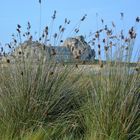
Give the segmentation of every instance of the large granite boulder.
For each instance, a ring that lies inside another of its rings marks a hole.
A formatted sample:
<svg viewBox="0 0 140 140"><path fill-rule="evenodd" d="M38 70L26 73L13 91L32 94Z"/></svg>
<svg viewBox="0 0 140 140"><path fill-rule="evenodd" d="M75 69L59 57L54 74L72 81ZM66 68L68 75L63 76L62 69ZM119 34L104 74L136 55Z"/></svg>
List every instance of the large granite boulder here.
<svg viewBox="0 0 140 140"><path fill-rule="evenodd" d="M95 50L93 49L91 49L90 45L86 42L83 36L79 36L75 37L71 37L66 39L63 44L62 47L66 47L70 49L72 53L74 58L84 60L94 60L95 56Z"/></svg>

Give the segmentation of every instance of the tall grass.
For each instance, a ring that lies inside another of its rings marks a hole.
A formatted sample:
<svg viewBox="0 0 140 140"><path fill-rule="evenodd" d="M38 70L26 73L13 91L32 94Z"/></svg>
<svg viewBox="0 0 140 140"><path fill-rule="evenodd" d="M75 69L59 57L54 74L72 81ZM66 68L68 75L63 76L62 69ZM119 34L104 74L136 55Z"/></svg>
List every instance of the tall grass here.
<svg viewBox="0 0 140 140"><path fill-rule="evenodd" d="M65 66L45 61L41 61L36 65L31 61L26 61L22 66L22 62L10 65L6 67L1 67L0 80L0 139L4 140L27 139L43 140L44 139L65 139L106 140L140 140L140 76L140 72L134 68L130 67L124 63L115 63L114 65L110 65L110 61L102 68L97 72L93 72L88 74L80 73L80 70L71 65ZM79 71L79 74L76 72Z"/></svg>
<svg viewBox="0 0 140 140"><path fill-rule="evenodd" d="M107 68L108 72L108 75L104 74L104 69L102 72L95 76L94 74L91 79L92 87L88 92L89 97L87 102L83 111L84 114L85 112L85 121L88 126L87 135L87 139L92 139L92 140L96 139L105 140L116 140L135 139L139 139L140 137L140 113L139 109L140 105L139 93L140 89L139 85L140 75L138 74L128 74L125 70L124 68L122 71L120 67L119 70L115 70L117 66L113 68Z"/></svg>
<svg viewBox="0 0 140 140"><path fill-rule="evenodd" d="M55 140L127 140L140 140L140 75L139 62L135 62L136 68L131 66L132 49L136 37L133 28L129 32L129 39L127 38L123 39L123 35L116 38L112 40L111 39L112 34L110 29L104 29L99 31L102 31L108 35L102 43L98 31L94 33L96 39L93 39L98 46L99 64L100 66L98 71L94 71L94 64L93 67L93 71L88 73L81 72L77 63L76 66L72 65L58 64L53 61L49 61L42 51L42 58L37 62L34 61L34 57L25 58L21 51L22 56L20 61L16 61L12 64L8 60L6 66L0 66L0 140L46 140L50 139ZM104 45L106 60L106 64L103 64L101 58L101 46ZM116 49L112 50L112 43L110 41L116 41ZM43 36L46 42L48 34L48 28L46 28L46 36ZM33 39L29 32L26 38ZM21 35L20 27L18 25L18 34ZM59 39L63 31L60 31ZM28 23L29 29L31 28L30 23ZM18 43L15 39L13 43ZM84 20L85 16L80 20ZM118 40L121 37L121 41Z"/></svg>
<svg viewBox="0 0 140 140"><path fill-rule="evenodd" d="M6 132L8 136L10 132L10 137L19 136L25 133L24 132L38 129L41 127L45 127L47 131L51 131L51 129L59 124L61 125L65 123L68 125L72 125L69 123L75 121L73 115L75 116L74 112L78 110L78 109L82 103L76 101L80 98L78 86L79 75L72 77L71 72L72 71L70 67L66 67L60 70L60 66L54 64L44 64L40 62L40 64L36 66L28 61L27 64L22 65L14 64L5 68L1 68L0 79L1 83L0 84L0 96L1 94L0 101L1 105L0 106L1 113L0 126L1 129L0 134L2 140ZM66 117L66 121L63 122L63 118L65 120Z"/></svg>

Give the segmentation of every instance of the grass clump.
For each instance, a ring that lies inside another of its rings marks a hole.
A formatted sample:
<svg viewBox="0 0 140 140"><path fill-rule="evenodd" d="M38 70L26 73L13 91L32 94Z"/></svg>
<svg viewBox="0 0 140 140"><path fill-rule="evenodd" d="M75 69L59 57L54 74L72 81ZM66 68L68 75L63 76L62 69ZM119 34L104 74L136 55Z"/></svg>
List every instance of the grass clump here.
<svg viewBox="0 0 140 140"><path fill-rule="evenodd" d="M116 71L116 67L112 68L111 69L111 70L107 68L108 72L108 76L104 74L104 70L99 74L98 75L94 75L91 80L92 86L90 87L92 87L88 92L89 97L84 109L83 112L85 115L85 121L87 125L88 123L87 130L87 139L92 139L92 140L96 139L105 140L116 140L135 139L139 139L140 135L140 114L139 109L140 105L139 92L140 90L139 85L140 75L138 74L128 74L125 70L121 71L122 70Z"/></svg>
<svg viewBox="0 0 140 140"><path fill-rule="evenodd" d="M76 139L91 140L89 139L96 140L138 140L140 137L140 83L139 85L140 77L140 73L132 67L130 67L124 63L115 63L114 65L110 64L110 61L96 72L94 71L88 74L81 73L79 69L69 65L65 66L49 62L40 61L40 63L35 66L33 61L27 61L27 62L16 64L9 65L8 67L1 67L0 80L0 131L0 139L4 140L27 139L41 140L50 139L66 139L71 140Z"/></svg>
<svg viewBox="0 0 140 140"><path fill-rule="evenodd" d="M0 127L1 128L0 135L2 139L4 134L5 136L5 132L10 131L12 137L16 136L20 136L23 132L39 129L40 127L44 127L51 130L53 126L57 126L56 123L61 125L65 123L69 125L72 120L74 121L73 113L79 109L82 102L77 102L77 100L80 96L78 86L79 74L74 78L71 76L72 72L70 67L66 67L61 70L59 65L51 64L40 64L35 67L33 64L28 65L24 64L25 65L15 65L17 66L12 65L5 69L1 68L0 79L1 80L0 87L0 96L1 94L0 100L1 104L0 108L1 112ZM62 122L66 117L66 121ZM58 134L61 135L61 133Z"/></svg>

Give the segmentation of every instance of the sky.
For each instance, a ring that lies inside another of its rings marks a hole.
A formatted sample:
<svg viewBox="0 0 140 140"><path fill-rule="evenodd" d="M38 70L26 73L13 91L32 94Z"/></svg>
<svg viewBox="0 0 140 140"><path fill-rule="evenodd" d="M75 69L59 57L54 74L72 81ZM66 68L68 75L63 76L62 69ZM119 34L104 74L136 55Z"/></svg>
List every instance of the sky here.
<svg viewBox="0 0 140 140"><path fill-rule="evenodd" d="M42 31L45 26L50 24L51 17L55 9L57 12L54 30L54 33L56 29L57 30L59 25L63 23L65 18L71 19L71 23L68 28L67 33L71 31L75 25L81 18L84 14L88 14L86 19L81 25L79 34L86 35L91 31L93 32L97 30L97 28L99 28L101 24L100 19L103 18L106 24L111 24L112 21L114 21L118 28L118 29L123 28L127 31L129 27L133 26L135 22L135 18L140 15L139 4L140 6L140 0L42 0L41 17L41 27ZM16 27L18 23L22 26L23 30L26 30L26 25L29 20L32 26L32 33L39 32L40 28L40 6L38 0L1 0L0 3L0 41L3 45L6 43L11 41L11 35L16 32ZM139 35L135 44L135 52L138 46L140 46L140 42L137 40L140 40L140 35ZM125 21L121 22L120 17L120 12L124 12L124 20ZM140 34L140 28L137 29L138 34ZM98 17L97 19L96 13L98 13ZM67 37L70 34L66 34Z"/></svg>

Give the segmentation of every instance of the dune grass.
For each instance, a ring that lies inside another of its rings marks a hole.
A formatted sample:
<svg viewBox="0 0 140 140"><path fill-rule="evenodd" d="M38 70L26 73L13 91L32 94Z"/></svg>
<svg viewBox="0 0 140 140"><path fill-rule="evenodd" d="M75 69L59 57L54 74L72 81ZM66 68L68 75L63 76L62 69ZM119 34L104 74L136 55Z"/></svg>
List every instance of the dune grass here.
<svg viewBox="0 0 140 140"><path fill-rule="evenodd" d="M13 64L6 67L1 67L0 80L0 140L14 140L18 139L25 140L35 140L58 139L71 140L75 139L88 140L139 140L140 138L140 72L133 69L124 63L111 65L110 61L102 68L97 72L92 72L86 75L77 68L72 65L67 65L65 66L45 61L41 61L35 66L31 60L23 63L21 62L14 65Z"/></svg>

